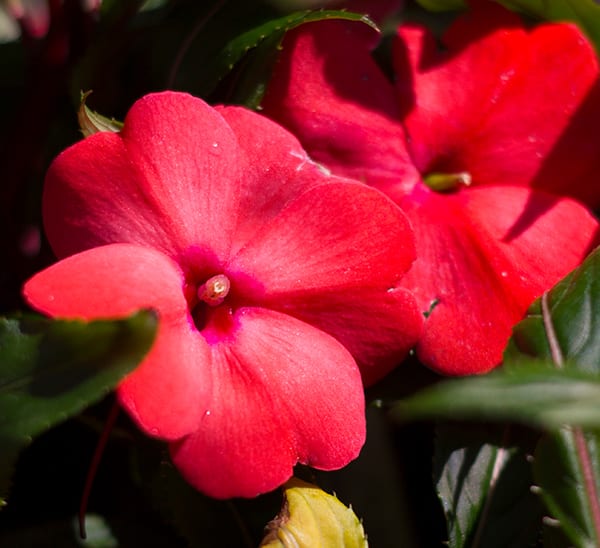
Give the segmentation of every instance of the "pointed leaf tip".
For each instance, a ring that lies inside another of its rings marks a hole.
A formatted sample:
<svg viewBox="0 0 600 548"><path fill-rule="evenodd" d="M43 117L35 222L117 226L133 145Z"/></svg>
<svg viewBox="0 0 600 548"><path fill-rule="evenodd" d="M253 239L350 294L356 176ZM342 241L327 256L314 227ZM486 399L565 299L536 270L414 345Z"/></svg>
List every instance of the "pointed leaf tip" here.
<svg viewBox="0 0 600 548"><path fill-rule="evenodd" d="M113 118L108 118L88 108L86 104L86 99L92 92L91 90L86 92L81 92L80 105L77 116L80 129L85 138L95 133L102 132L118 132L123 128L123 123L118 121Z"/></svg>

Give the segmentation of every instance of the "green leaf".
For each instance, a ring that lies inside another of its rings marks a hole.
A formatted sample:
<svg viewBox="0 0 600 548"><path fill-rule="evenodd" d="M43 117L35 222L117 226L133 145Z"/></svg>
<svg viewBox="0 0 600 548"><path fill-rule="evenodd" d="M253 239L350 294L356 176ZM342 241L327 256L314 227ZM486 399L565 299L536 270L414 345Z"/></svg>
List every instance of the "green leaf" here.
<svg viewBox="0 0 600 548"><path fill-rule="evenodd" d="M141 312L126 319L113 321L96 321L87 323L80 321L59 321L36 317L13 319L0 318L0 362L1 366L0 391L0 504L4 502L9 487L12 470L19 452L37 435L81 411L104 396L128 373L134 369L150 348L154 337L157 321L153 312Z"/></svg>
<svg viewBox="0 0 600 548"><path fill-rule="evenodd" d="M511 438L510 428L504 426L452 423L437 425L434 458L434 480L446 517L449 537L448 544L451 548L480 547L495 548L530 546L535 536L541 517L541 510L538 502L530 490L531 480L531 470L524 453Z"/></svg>
<svg viewBox="0 0 600 548"><path fill-rule="evenodd" d="M275 59L277 50L286 32L303 24L329 19L340 19L365 23L378 31L375 24L365 15L338 10L321 10L315 11L305 10L268 21L240 34L227 43L220 53L209 64L203 68L203 74L210 75L202 94L209 94L214 88L234 67L249 51L254 50L254 55L246 74L242 89L238 92L237 102L243 102L252 106L258 105L272 65ZM246 96L247 100L239 99Z"/></svg>
<svg viewBox="0 0 600 548"><path fill-rule="evenodd" d="M541 441L535 453L534 468L535 481L539 484L539 492L552 517L544 531L545 545L568 546L591 548L600 545L600 507L598 496L600 489L600 480L599 476L600 464L598 457L600 450L600 439L597 432L583 432L579 429L565 427L554 433L549 434ZM565 534L571 542L565 543Z"/></svg>
<svg viewBox="0 0 600 548"><path fill-rule="evenodd" d="M575 270L530 308L527 319L516 327L505 359L517 359L526 356L537 356L550 360L561 373L567 374L572 371L596 378L600 378L600 251L596 250ZM565 545L565 535L569 540L569 545L591 547L600 545L599 452L598 425L588 424L597 432L586 432L579 427L564 426L549 434L540 444L536 453L534 471L543 499L549 510L553 527L546 527L544 533L546 540L553 545ZM564 423L573 425L582 423L564 416ZM585 413L585 406L574 405L576 413Z"/></svg>
<svg viewBox="0 0 600 548"><path fill-rule="evenodd" d="M85 525L87 534L86 539L80 539L79 544L84 548L117 548L119 544L106 520L101 515L95 514L87 514L85 517Z"/></svg>
<svg viewBox="0 0 600 548"><path fill-rule="evenodd" d="M597 51L600 51L600 5L593 0L495 0L509 8L523 12L535 18L551 21L571 21L578 24L595 45Z"/></svg>
<svg viewBox="0 0 600 548"><path fill-rule="evenodd" d="M544 297L535 301L528 311L526 318L515 327L505 355L505 361L509 362L523 358L527 359L532 357L554 362L558 360L565 362L564 367L590 373L594 378L600 378L600 248L591 254L580 266L561 281ZM555 355L558 350L561 356Z"/></svg>
<svg viewBox="0 0 600 548"><path fill-rule="evenodd" d="M416 0L420 5L426 9L437 12L442 11L446 11L466 9L467 5L465 0Z"/></svg>
<svg viewBox="0 0 600 548"><path fill-rule="evenodd" d="M428 418L465 419L472 420L515 421L541 427L558 428L567 423L594 428L600 427L600 379L595 375L571 370L559 371L531 360L517 363L484 376L452 380L442 382L407 399L396 402L392 408L392 415L399 420L410 420Z"/></svg>
<svg viewBox="0 0 600 548"><path fill-rule="evenodd" d="M86 104L86 99L93 92L89 91L81 94L80 105L77 113L80 129L85 138L97 132L118 132L123 128L123 123L118 121L113 118L110 119L88 108Z"/></svg>

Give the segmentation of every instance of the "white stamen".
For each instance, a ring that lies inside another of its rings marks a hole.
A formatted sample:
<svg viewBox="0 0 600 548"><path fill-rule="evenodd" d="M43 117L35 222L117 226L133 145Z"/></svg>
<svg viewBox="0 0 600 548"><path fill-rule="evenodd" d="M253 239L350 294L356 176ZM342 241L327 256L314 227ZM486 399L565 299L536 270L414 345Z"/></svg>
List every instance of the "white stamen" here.
<svg viewBox="0 0 600 548"><path fill-rule="evenodd" d="M212 277L199 287L197 292L198 298L206 303L210 306L217 306L221 304L229 293L230 287L230 282L226 275L220 274Z"/></svg>

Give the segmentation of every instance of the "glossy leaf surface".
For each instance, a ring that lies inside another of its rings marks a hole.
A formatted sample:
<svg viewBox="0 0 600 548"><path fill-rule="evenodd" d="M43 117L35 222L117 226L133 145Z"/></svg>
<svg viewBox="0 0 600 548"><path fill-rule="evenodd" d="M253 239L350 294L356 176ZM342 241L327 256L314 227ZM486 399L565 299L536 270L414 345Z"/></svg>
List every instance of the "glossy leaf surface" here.
<svg viewBox="0 0 600 548"><path fill-rule="evenodd" d="M442 423L437 426L434 455L434 479L439 497L442 503L448 526L448 545L453 548L476 547L523 547L531 545L541 518L539 503L529 489L531 482L531 472L525 453L516 442L516 437L509 426L480 425L457 423Z"/></svg>
<svg viewBox="0 0 600 548"><path fill-rule="evenodd" d="M0 362L2 369L0 385L0 497L5 497L9 486L11 471L19 451L29 444L33 437L72 416L104 396L129 372L133 370L151 346L156 328L156 318L152 312L141 312L127 319L86 323L79 321L54 321L43 318L0 319Z"/></svg>

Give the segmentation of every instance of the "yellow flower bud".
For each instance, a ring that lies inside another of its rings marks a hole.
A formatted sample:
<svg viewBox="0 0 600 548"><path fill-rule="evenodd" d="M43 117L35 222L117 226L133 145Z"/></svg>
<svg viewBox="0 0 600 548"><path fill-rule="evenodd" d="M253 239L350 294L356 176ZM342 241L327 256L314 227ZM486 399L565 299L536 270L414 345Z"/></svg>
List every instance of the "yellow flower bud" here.
<svg viewBox="0 0 600 548"><path fill-rule="evenodd" d="M261 548L329 548L334 547L357 548L367 548L368 545L362 524L351 508L346 507L334 496L323 491L316 486L292 477L284 486L284 501L280 514L267 525L267 533L261 544Z"/></svg>

